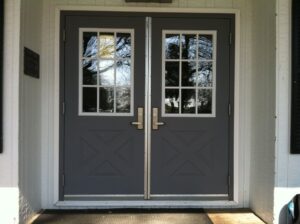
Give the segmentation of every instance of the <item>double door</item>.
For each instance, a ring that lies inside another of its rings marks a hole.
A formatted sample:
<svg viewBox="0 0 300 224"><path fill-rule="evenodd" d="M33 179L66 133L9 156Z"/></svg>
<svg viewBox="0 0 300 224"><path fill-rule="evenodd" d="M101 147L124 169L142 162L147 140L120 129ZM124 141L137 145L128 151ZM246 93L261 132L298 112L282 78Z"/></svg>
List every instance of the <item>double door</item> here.
<svg viewBox="0 0 300 224"><path fill-rule="evenodd" d="M205 197L230 199L232 192L232 113L230 109L233 105L232 89L233 79L233 46L231 42L234 19L232 15L207 15L116 13L94 13L64 12L61 18L62 35L61 46L61 80L60 96L61 100L60 139L60 199L65 200L97 200L122 198L133 199L172 199L176 200Z"/></svg>

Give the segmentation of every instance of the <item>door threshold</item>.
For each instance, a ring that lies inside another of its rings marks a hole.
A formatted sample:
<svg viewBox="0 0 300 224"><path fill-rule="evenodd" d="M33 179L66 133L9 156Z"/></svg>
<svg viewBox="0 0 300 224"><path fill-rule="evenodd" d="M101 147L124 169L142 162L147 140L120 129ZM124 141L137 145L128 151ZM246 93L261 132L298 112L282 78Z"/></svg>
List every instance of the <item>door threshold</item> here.
<svg viewBox="0 0 300 224"><path fill-rule="evenodd" d="M210 195L151 195L151 199L149 200L162 201L228 201L229 199L229 198L228 194L212 194Z"/></svg>
<svg viewBox="0 0 300 224"><path fill-rule="evenodd" d="M144 199L144 195L65 195L64 197L64 201L117 201L122 200L135 201L139 201Z"/></svg>
<svg viewBox="0 0 300 224"><path fill-rule="evenodd" d="M149 196L151 198L145 201L201 201L229 201L229 197L228 194L197 194L199 195L193 194L188 195L186 194L154 194ZM144 201L144 195L65 195L64 197L64 201L117 201L121 200L136 201Z"/></svg>
<svg viewBox="0 0 300 224"><path fill-rule="evenodd" d="M58 209L65 209L69 208L80 209L92 208L97 209L110 209L131 208L138 208L136 209L143 208L149 209L156 208L214 208L225 208L240 207L236 201L220 200L161 200L145 200L139 199L141 200L131 200L97 201L59 201L55 203L54 207Z"/></svg>

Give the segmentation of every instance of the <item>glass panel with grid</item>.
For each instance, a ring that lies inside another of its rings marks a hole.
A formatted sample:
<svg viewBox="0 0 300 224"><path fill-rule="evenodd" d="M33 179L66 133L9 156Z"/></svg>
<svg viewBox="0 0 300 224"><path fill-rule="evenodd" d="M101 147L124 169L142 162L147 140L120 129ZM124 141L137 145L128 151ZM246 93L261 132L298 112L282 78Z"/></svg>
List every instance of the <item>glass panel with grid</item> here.
<svg viewBox="0 0 300 224"><path fill-rule="evenodd" d="M129 29L96 29L80 28L80 40L79 85L79 91L80 95L79 100L79 115L106 115L111 116L118 115L131 116L133 112L133 67L134 39L133 30Z"/></svg>
<svg viewBox="0 0 300 224"><path fill-rule="evenodd" d="M162 116L203 117L215 117L216 77L216 31L176 31L163 31L163 57L162 70L163 74L162 111Z"/></svg>

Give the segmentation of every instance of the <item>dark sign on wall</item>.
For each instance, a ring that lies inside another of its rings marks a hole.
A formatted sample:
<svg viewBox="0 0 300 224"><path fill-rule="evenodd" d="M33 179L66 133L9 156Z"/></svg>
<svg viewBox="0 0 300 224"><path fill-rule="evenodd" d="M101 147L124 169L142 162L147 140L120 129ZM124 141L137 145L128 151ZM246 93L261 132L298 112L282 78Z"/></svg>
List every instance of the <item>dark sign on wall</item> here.
<svg viewBox="0 0 300 224"><path fill-rule="evenodd" d="M2 109L3 111L3 92L2 94L3 88L3 59L4 35L4 0L0 0L0 153L4 152L3 151L3 117L2 119L3 114Z"/></svg>
<svg viewBox="0 0 300 224"><path fill-rule="evenodd" d="M24 50L24 74L35 78L39 78L40 62L40 58L39 54L38 54L31 50L25 47Z"/></svg>

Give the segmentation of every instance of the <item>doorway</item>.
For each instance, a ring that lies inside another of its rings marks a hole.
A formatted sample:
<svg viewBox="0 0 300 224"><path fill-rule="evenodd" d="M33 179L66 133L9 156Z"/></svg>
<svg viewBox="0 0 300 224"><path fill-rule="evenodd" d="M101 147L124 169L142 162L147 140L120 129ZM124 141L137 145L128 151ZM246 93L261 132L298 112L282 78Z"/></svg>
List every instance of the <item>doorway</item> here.
<svg viewBox="0 0 300 224"><path fill-rule="evenodd" d="M206 198L231 200L233 184L233 109L234 25L234 16L229 14L157 14L153 13L61 12L61 74L60 95L61 107L60 130L60 200L113 200L117 198L158 200L167 198L177 200L189 198L196 199Z"/></svg>

